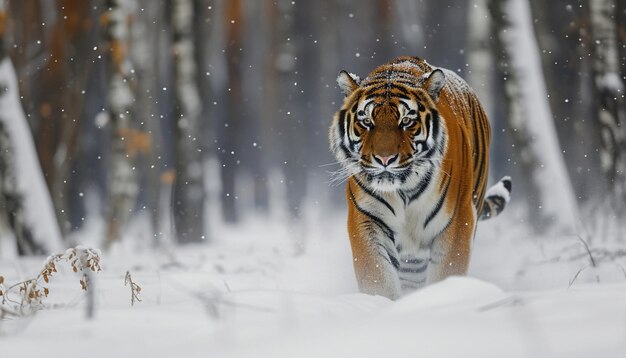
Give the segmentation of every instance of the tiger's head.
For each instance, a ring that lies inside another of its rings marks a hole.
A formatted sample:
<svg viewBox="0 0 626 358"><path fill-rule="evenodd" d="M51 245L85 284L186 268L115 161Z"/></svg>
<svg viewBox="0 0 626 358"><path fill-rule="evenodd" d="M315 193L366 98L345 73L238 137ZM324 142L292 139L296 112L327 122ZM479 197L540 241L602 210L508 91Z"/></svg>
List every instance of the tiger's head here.
<svg viewBox="0 0 626 358"><path fill-rule="evenodd" d="M445 82L444 72L437 69L426 75L411 76L403 71L400 76L392 70L386 71L375 71L362 81L357 76L342 70L337 79L337 83L346 96L341 108L335 115L329 133L331 150L343 168L337 172L338 180L342 180L352 176L375 191L387 192L412 188L417 184L422 176L432 174L432 169L442 158L445 146L445 128L437 110L438 99Z"/></svg>

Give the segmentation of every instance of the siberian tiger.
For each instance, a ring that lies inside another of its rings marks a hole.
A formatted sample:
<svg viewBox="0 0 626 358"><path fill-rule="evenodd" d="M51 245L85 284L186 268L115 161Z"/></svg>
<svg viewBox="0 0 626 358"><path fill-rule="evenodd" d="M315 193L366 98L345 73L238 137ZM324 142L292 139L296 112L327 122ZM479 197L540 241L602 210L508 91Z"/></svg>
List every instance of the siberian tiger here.
<svg viewBox="0 0 626 358"><path fill-rule="evenodd" d="M467 271L477 218L484 219L498 215L508 201L511 188L510 178L504 177L485 194L488 166L488 150L490 139L490 127L487 117L471 88L452 71L433 67L423 60L415 57L399 57L373 70L364 80L346 71L340 71L337 83L346 96L340 110L335 114L329 131L330 147L342 167L340 171L347 179L348 229L357 281L361 292L382 295L394 299L407 292L452 275L464 275Z"/></svg>

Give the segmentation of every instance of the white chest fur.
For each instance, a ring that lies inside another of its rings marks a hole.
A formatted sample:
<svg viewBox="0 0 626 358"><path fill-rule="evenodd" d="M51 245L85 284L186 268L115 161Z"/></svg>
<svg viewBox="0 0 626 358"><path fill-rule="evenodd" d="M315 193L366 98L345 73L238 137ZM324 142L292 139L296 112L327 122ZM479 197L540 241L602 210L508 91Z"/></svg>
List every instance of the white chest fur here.
<svg viewBox="0 0 626 358"><path fill-rule="evenodd" d="M438 181L433 178L421 193L413 198L406 193L391 192L387 193L380 193L378 199L370 195L365 194L359 204L366 210L381 219L394 232L395 245L401 258L405 256L416 257L424 255L437 235L443 231L450 221L449 215L442 206L441 193L438 187ZM379 200L381 197L384 201Z"/></svg>

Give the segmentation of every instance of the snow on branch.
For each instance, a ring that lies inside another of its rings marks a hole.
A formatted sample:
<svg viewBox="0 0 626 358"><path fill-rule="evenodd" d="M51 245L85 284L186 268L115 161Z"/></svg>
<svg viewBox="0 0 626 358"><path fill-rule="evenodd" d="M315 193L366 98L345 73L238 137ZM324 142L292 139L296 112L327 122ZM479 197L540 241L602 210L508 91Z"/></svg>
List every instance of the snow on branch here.
<svg viewBox="0 0 626 358"><path fill-rule="evenodd" d="M63 253L53 255L48 257L44 262L42 270L34 277L14 284L5 288L5 280L3 276L0 276L0 319L7 315L24 316L33 314L38 310L46 308L43 301L50 294L50 290L46 285L50 282L50 278L54 276L57 272L57 264L65 262L70 266L74 273L83 273L79 281L82 290L87 291L89 287L88 272L97 272L101 271L100 261L101 259L101 254L99 250L79 245L74 248L70 248Z"/></svg>

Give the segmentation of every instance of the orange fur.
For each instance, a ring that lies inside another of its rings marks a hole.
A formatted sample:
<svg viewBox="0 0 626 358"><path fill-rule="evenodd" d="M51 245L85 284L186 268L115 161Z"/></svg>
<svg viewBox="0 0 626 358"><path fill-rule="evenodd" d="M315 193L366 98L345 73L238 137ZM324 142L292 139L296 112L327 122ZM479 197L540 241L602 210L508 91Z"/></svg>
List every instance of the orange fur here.
<svg viewBox="0 0 626 358"><path fill-rule="evenodd" d="M422 286L422 271L427 272L427 282L435 282L451 275L464 275L468 268L477 215L482 209L487 177L490 127L486 116L473 92L461 79L449 71L436 70L423 60L412 57L399 57L375 69L360 83L346 72L341 73L338 82L347 96L341 109L335 116L330 131L331 148L340 161L361 168L349 178L347 186L348 226L356 276L361 291L396 298L402 293L404 287L414 288Z"/></svg>

